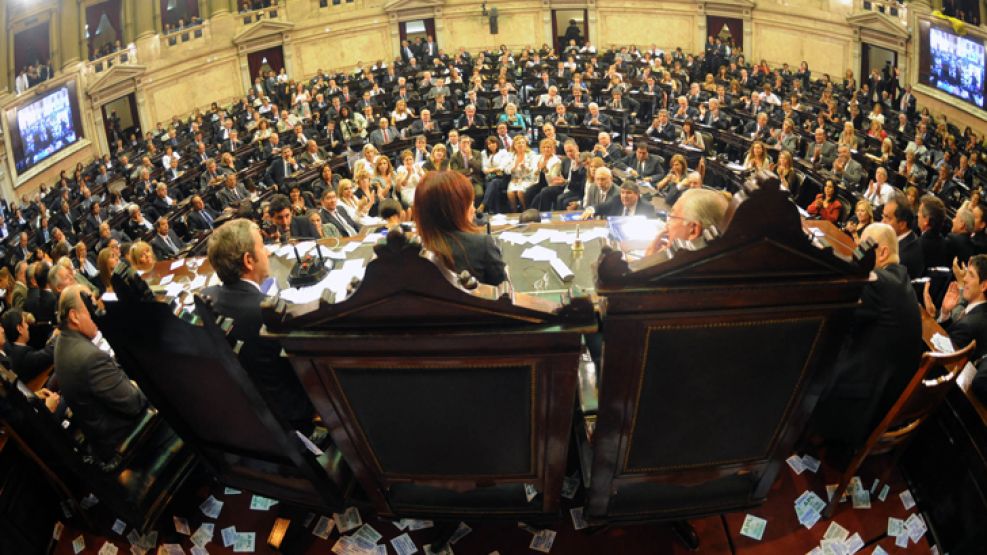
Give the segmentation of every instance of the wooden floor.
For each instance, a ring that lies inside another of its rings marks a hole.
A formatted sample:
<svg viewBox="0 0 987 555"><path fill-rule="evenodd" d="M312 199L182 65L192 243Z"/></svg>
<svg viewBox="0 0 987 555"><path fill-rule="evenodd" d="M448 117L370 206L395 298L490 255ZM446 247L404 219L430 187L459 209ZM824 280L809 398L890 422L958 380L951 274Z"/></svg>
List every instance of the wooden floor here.
<svg viewBox="0 0 987 555"><path fill-rule="evenodd" d="M819 544L829 524L824 518L809 531L798 523L793 506L794 500L808 488L826 500L825 484L836 482L836 474L824 464L817 475L807 471L798 477L786 466L772 488L767 503L749 513L767 519L766 529L761 542L739 535L745 513L715 516L692 521L701 538L700 554L729 554L800 555L808 553ZM234 525L238 532L256 532L256 553L275 553L265 542L277 512L277 506L268 511L250 510L251 493L224 495L224 487L192 485L172 506L168 517L160 521L158 545L177 542L189 554L192 546L189 538L175 532L171 514L187 519L193 532L202 522L215 522L214 541L205 547L210 554L233 553L232 548L223 548L220 530ZM639 553L658 554L679 554L690 553L677 541L669 526L645 525L608 529L591 533L574 530L568 509L580 505L581 491L574 502L566 505L565 518L550 528L558 532L551 553L570 555ZM891 492L883 503L874 496L871 509L853 509L849 502L841 504L833 519L851 534L858 532L866 545L858 553L870 555L878 544L888 553L931 553L926 537L904 549L895 547L893 538L886 535L888 516L904 520L917 509L906 511L898 495L906 488L903 478L895 472L891 479ZM511 521L468 521L472 531L453 546L454 553L486 555L496 550L503 555L538 552L528 549L532 535ZM129 542L122 536L107 538L85 533L85 553L97 554L107 540L120 548L119 553L130 553ZM397 553L388 541L402 533L392 523L363 514L364 521L382 534L389 554ZM340 536L334 529L327 541L305 533L312 542L298 552L307 554L328 554ZM225 503L218 519L206 519L197 507L210 493ZM72 543L81 533L67 525L54 552L60 555L74 553ZM421 553L437 532L435 527L409 532ZM879 460L864 465L859 474L866 487L870 486L881 469Z"/></svg>

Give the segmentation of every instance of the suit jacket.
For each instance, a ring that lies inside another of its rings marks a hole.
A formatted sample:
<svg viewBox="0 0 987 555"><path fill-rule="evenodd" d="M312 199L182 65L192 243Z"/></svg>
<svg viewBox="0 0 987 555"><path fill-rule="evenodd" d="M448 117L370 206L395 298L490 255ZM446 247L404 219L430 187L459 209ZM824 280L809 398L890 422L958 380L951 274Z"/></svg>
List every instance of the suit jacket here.
<svg viewBox="0 0 987 555"><path fill-rule="evenodd" d="M900 263L875 270L877 279L868 283L862 291L861 302L855 310L850 330L838 359L836 378L816 408L815 429L826 438L840 440L856 445L863 441L901 393L918 368L923 348L919 307L906 270Z"/></svg>
<svg viewBox="0 0 987 555"><path fill-rule="evenodd" d="M241 200L249 198L249 194L242 184L237 184L235 188L237 192L235 195L232 189L225 187L216 193L217 197L225 207L238 202Z"/></svg>
<svg viewBox="0 0 987 555"><path fill-rule="evenodd" d="M482 166L482 158L480 152L476 150L472 150L472 155L469 159L465 159L462 152L457 152L450 158L450 169L457 171L469 177L475 183L480 183L483 181Z"/></svg>
<svg viewBox="0 0 987 555"><path fill-rule="evenodd" d="M468 120L468 117L464 114L456 121L456 129L466 129L476 127L487 127L487 122L485 116L482 114L476 113L471 124Z"/></svg>
<svg viewBox="0 0 987 555"><path fill-rule="evenodd" d="M268 168L267 173L271 180L278 185L282 185L287 177L296 171L298 168L297 164L293 165L287 162L283 159L276 159L271 162Z"/></svg>
<svg viewBox="0 0 987 555"><path fill-rule="evenodd" d="M644 161L638 161L635 153L631 153L623 162L629 170L637 171L639 179L645 179L652 178L656 180L660 180L664 174L659 158L650 154Z"/></svg>
<svg viewBox="0 0 987 555"><path fill-rule="evenodd" d="M950 233L946 238L947 255L951 263L954 258L958 258L961 263L965 263L975 252L975 247L970 235L958 233Z"/></svg>
<svg viewBox="0 0 987 555"><path fill-rule="evenodd" d="M983 254L987 253L987 231L982 230L973 234L971 238L972 242L974 246L974 254Z"/></svg>
<svg viewBox="0 0 987 555"><path fill-rule="evenodd" d="M400 132L396 128L388 127L388 140L385 140L383 130L377 129L372 132L369 137L369 142L378 148L395 140L400 137Z"/></svg>
<svg viewBox="0 0 987 555"><path fill-rule="evenodd" d="M975 362L985 354L987 354L987 304L981 304L975 306L967 313L958 318L949 320L942 323L957 350L963 348L972 340L976 340L977 345L970 361Z"/></svg>
<svg viewBox="0 0 987 555"><path fill-rule="evenodd" d="M611 129L612 123L610 116L602 112L599 113L597 119L600 125L592 125L591 121L594 117L587 111L582 124L586 127L592 127L604 131L608 131Z"/></svg>
<svg viewBox="0 0 987 555"><path fill-rule="evenodd" d="M909 277L913 279L923 276L925 269L925 265L921 243L918 236L910 230L907 235L899 240L899 256L901 264L906 267Z"/></svg>
<svg viewBox="0 0 987 555"><path fill-rule="evenodd" d="M176 257L181 250L185 247L185 243L180 239L174 231L169 229L168 236L175 248L173 251L166 243L164 239L159 233L155 233L151 239L150 243L158 259L166 259Z"/></svg>
<svg viewBox="0 0 987 555"><path fill-rule="evenodd" d="M28 290L27 286L20 282L15 281L11 299L11 307L23 308L27 296Z"/></svg>
<svg viewBox="0 0 987 555"><path fill-rule="evenodd" d="M482 283L493 285L498 285L506 279L505 266L500 249L493 237L486 234L457 231L451 234L447 239L455 266L455 272L468 271Z"/></svg>
<svg viewBox="0 0 987 555"><path fill-rule="evenodd" d="M319 210L323 223L328 223L336 227L341 237L350 237L352 234L346 231L346 226L341 222L346 222L355 232L359 232L361 226L357 222L353 221L343 208L338 207L335 211L331 213L324 209Z"/></svg>
<svg viewBox="0 0 987 555"><path fill-rule="evenodd" d="M828 140L821 144L821 164L828 167L831 166L837 155L837 149L835 144ZM816 146L816 142L813 140L807 142L805 149L804 159L808 161L812 159Z"/></svg>
<svg viewBox="0 0 987 555"><path fill-rule="evenodd" d="M583 208L588 208L593 207L598 211L600 207L610 201L615 197L619 197L619 187L615 185L612 185L605 195L603 201L599 201L601 193L599 187L594 183L586 185L585 194L583 201Z"/></svg>
<svg viewBox="0 0 987 555"><path fill-rule="evenodd" d="M178 206L178 202L176 199L172 198L172 202L170 205L163 199L155 195L151 201L151 205L155 212L160 216L166 215Z"/></svg>
<svg viewBox="0 0 987 555"><path fill-rule="evenodd" d="M28 290L23 309L28 312L34 315L36 320L39 324L44 322L53 323L55 322L57 300L54 294L48 289L42 289L32 288Z"/></svg>
<svg viewBox="0 0 987 555"><path fill-rule="evenodd" d="M300 155L299 160L300 164L304 166L308 166L317 163L314 156L306 150L305 152ZM325 162L329 159L329 155L321 148L317 148L317 156L321 162Z"/></svg>
<svg viewBox="0 0 987 555"><path fill-rule="evenodd" d="M238 356L242 365L275 410L288 420L294 422L310 421L314 413L314 409L287 359L280 356L281 346L278 341L261 338L259 334L262 323L260 304L267 297L252 284L242 280L235 283L213 286L203 290L203 295L211 299L216 312L233 320L234 324L230 334L233 339L243 342Z"/></svg>
<svg viewBox="0 0 987 555"><path fill-rule="evenodd" d="M649 127L645 132L647 136L659 139L665 141L674 141L676 138L676 131L673 125L670 123L660 128Z"/></svg>
<svg viewBox="0 0 987 555"><path fill-rule="evenodd" d="M54 342L48 342L43 349L35 349L27 345L19 345L15 343L9 342L3 347L10 360L10 367L17 375L20 380L25 382L37 376L52 366L54 359Z"/></svg>
<svg viewBox="0 0 987 555"><path fill-rule="evenodd" d="M132 385L127 376L110 355L100 350L86 337L75 331L68 330L62 332L55 342L54 355L55 378L59 381L61 394L76 416L75 421L79 423L97 455L104 460L111 458L116 447L131 431L142 415L147 403L142 393Z"/></svg>
<svg viewBox="0 0 987 555"><path fill-rule="evenodd" d="M946 242L944 238L938 231L930 229L922 234L920 238L921 245L926 268L935 267L951 267L951 260Z"/></svg>
<svg viewBox="0 0 987 555"><path fill-rule="evenodd" d="M203 231L212 229L215 225L215 219L219 216L216 212L205 206L202 211L198 211L194 210L190 211L187 217L187 223L190 229L197 231ZM202 213L208 214L212 221L211 225Z"/></svg>
<svg viewBox="0 0 987 555"><path fill-rule="evenodd" d="M315 238L317 235L309 219L303 216L293 216L291 221L290 228L291 238Z"/></svg>
<svg viewBox="0 0 987 555"><path fill-rule="evenodd" d="M619 216L623 216L624 212L624 207L618 194L597 209L597 215L604 217ZM639 199L634 209L634 216L643 216L647 218L656 218L656 210L650 203L642 199Z"/></svg>

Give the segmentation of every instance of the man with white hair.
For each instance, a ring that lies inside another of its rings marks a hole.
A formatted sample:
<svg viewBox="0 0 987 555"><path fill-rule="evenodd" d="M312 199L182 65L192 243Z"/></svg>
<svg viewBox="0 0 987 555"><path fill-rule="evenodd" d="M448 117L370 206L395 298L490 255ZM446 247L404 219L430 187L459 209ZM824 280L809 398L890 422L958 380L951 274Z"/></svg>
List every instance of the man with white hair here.
<svg viewBox="0 0 987 555"><path fill-rule="evenodd" d="M817 406L813 425L814 431L826 439L852 449L859 446L900 395L918 367L923 348L919 307L906 269L899 261L897 234L891 226L883 223L873 223L862 231L861 244L874 244L875 262L872 280L865 285L836 367L836 378Z"/></svg>
<svg viewBox="0 0 987 555"><path fill-rule="evenodd" d="M646 251L646 255L650 256L665 249L670 245L675 245L681 242L692 242L694 245L703 238L705 231L720 227L728 206L728 202L722 193L708 189L690 188L681 194L673 206L667 218L667 223L664 231L658 235Z"/></svg>
<svg viewBox="0 0 987 555"><path fill-rule="evenodd" d="M609 116L601 112L597 103L593 102L587 106L587 113L582 124L586 127L598 128L602 131L610 131L612 123Z"/></svg>
<svg viewBox="0 0 987 555"><path fill-rule="evenodd" d="M967 208L960 208L953 217L951 232L946 238L947 250L952 260L958 259L959 262L965 264L970 257L975 253L975 249L972 239L972 235L974 232L974 215L971 209Z"/></svg>

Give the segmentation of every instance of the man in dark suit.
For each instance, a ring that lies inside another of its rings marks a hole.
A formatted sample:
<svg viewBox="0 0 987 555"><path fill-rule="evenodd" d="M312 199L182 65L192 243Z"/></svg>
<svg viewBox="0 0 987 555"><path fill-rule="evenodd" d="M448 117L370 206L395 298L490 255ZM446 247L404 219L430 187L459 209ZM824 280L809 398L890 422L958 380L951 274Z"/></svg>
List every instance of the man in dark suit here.
<svg viewBox="0 0 987 555"><path fill-rule="evenodd" d="M906 270L899 262L897 249L898 243L894 230L884 223L873 223L864 230L862 239L876 242L875 280L869 282L862 291L860 303L856 309L846 341L837 361L837 376L816 407L813 429L827 439L853 448L859 446L901 393L918 368L923 347L919 307Z"/></svg>
<svg viewBox="0 0 987 555"><path fill-rule="evenodd" d="M243 185L238 183L236 174L231 173L225 176L224 186L216 195L224 207L236 204L245 199L249 199L249 194Z"/></svg>
<svg viewBox="0 0 987 555"><path fill-rule="evenodd" d="M211 300L215 312L234 320L231 337L243 343L238 355L243 366L276 412L296 426L310 427L314 409L287 359L281 356L280 342L261 338L259 334L262 323L260 304L267 297L260 288L269 275L268 254L257 225L245 219L236 219L221 225L210 237L207 254L210 262L223 284L203 289L203 296Z"/></svg>
<svg viewBox="0 0 987 555"><path fill-rule="evenodd" d="M627 180L620 186L619 196L609 201L599 208L596 214L602 217L617 216L643 216L647 218L654 218L656 214L655 208L648 202L641 199L640 190L637 184L631 180Z"/></svg>
<svg viewBox="0 0 987 555"><path fill-rule="evenodd" d="M966 346L972 340L976 340L977 345L970 360L974 362L987 353L987 307L985 295L987 288L987 255L977 255L971 257L962 275L962 286L957 282L951 283L942 301L940 323L946 330L955 348L960 349ZM954 309L958 307L961 297L967 304L961 312L954 314Z"/></svg>
<svg viewBox="0 0 987 555"><path fill-rule="evenodd" d="M351 219L344 209L338 209L338 200L336 192L330 188L323 193L321 201L322 207L319 211L323 223L329 223L336 227L342 237L350 237L357 234L360 228L359 224Z"/></svg>
<svg viewBox="0 0 987 555"><path fill-rule="evenodd" d="M3 334L3 350L9 358L11 368L22 381L28 381L51 367L54 359L54 341L48 341L42 349L35 349L28 345L30 338L29 324L23 310L19 308L9 308L0 319L0 330Z"/></svg>
<svg viewBox="0 0 987 555"><path fill-rule="evenodd" d="M369 138L369 142L379 150L382 146L389 144L399 138L400 132L390 126L389 120L385 117L379 118L379 120L377 129L371 132Z"/></svg>
<svg viewBox="0 0 987 555"><path fill-rule="evenodd" d="M974 215L974 232L971 237L974 247L974 254L987 254L987 222L984 218L985 212L984 207L981 203L971 208Z"/></svg>
<svg viewBox="0 0 987 555"><path fill-rule="evenodd" d="M205 206L204 202L199 195L194 195L190 201L192 208L187 217L187 224L190 229L194 231L208 231L214 228L216 218L220 215L211 209Z"/></svg>
<svg viewBox="0 0 987 555"><path fill-rule="evenodd" d="M280 188L288 177L297 172L300 168L293 155L291 147L283 147L281 150L281 158L270 163L267 171L267 175L271 183L275 184Z"/></svg>
<svg viewBox="0 0 987 555"><path fill-rule="evenodd" d="M271 220L277 228L282 242L292 239L303 238L313 238L317 237L316 232L308 218L301 216L296 217L292 215L291 202L287 195L280 194L276 194L271 197L269 208Z"/></svg>
<svg viewBox="0 0 987 555"><path fill-rule="evenodd" d="M653 120L652 123L645 132L648 137L658 139L664 141L673 141L677 138L675 129L669 120L669 115L667 110L662 109Z"/></svg>
<svg viewBox="0 0 987 555"><path fill-rule="evenodd" d="M587 184L582 204L584 211L584 218L592 217L600 208L618 196L618 192L617 188L613 186L613 176L611 170L604 166L597 169L594 173L592 184ZM576 207L570 207L571 210Z"/></svg>
<svg viewBox="0 0 987 555"><path fill-rule="evenodd" d="M486 127L487 123L485 117L481 114L476 114L477 107L469 103L464 110L464 115L457 120L456 127L458 129L468 129L476 127Z"/></svg>
<svg viewBox="0 0 987 555"><path fill-rule="evenodd" d="M407 63L413 58L417 58L417 54L413 46L409 43L408 39L401 42L401 57L404 62Z"/></svg>
<svg viewBox="0 0 987 555"><path fill-rule="evenodd" d="M155 228L156 233L151 239L150 243L156 255L159 259L169 259L177 257L180 252L184 249L185 244L170 227L169 221L166 217L161 217L156 221Z"/></svg>
<svg viewBox="0 0 987 555"><path fill-rule="evenodd" d="M128 210L130 217L124 225L124 230L130 238L136 240L145 236L153 227L148 220L144 218L143 213L137 205L129 205Z"/></svg>
<svg viewBox="0 0 987 555"><path fill-rule="evenodd" d="M974 229L974 217L972 211L966 208L962 208L956 212L953 218L951 232L946 238L947 252L950 260L957 259L961 263L965 263L974 253L975 247L971 237Z"/></svg>
<svg viewBox="0 0 987 555"><path fill-rule="evenodd" d="M59 384L62 397L75 414L74 422L79 424L97 456L105 461L111 459L116 448L140 420L147 405L146 399L109 354L101 350L92 342L99 330L92 318L94 303L88 290L74 283L64 290L59 300L58 309L61 333L56 341L54 352L54 375Z"/></svg>
<svg viewBox="0 0 987 555"><path fill-rule="evenodd" d="M900 263L905 266L911 279L919 278L924 274L925 266L921 245L918 236L912 232L914 213L909 202L900 192L890 201L884 205L882 215L882 222L891 226L898 237L898 249Z"/></svg>
<svg viewBox="0 0 987 555"><path fill-rule="evenodd" d="M629 175L638 180L652 182L659 180L664 176L664 171L662 168L659 158L649 153L646 141L640 140L636 145L634 154L626 158L623 163L626 167Z"/></svg>
<svg viewBox="0 0 987 555"><path fill-rule="evenodd" d="M36 324L54 323L55 319L57 301L54 295L48 287L48 276L51 266L46 262L40 261L32 264L28 269L29 287L24 306L24 310L34 315ZM47 336L42 339L35 337L42 342L47 341Z"/></svg>
<svg viewBox="0 0 987 555"><path fill-rule="evenodd" d="M598 104L594 103L589 103L583 122L583 126L594 128L603 131L610 131L612 123L611 118L606 114L600 111Z"/></svg>

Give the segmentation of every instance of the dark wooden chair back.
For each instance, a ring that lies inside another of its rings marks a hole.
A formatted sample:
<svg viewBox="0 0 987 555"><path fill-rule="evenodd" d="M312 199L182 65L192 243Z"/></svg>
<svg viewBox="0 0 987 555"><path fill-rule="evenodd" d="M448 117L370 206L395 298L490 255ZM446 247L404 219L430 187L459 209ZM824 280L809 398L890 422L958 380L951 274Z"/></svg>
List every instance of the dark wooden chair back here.
<svg viewBox="0 0 987 555"><path fill-rule="evenodd" d="M435 517L469 515L514 517L558 512L571 426L581 334L595 329L595 320L589 299L578 298L563 306L480 285L473 293L459 286L456 278L422 255L421 245L409 243L399 231L392 231L386 244L379 245L361 283L347 299L333 303L324 298L307 305L274 304L263 309L268 336L280 340L311 399L379 514ZM528 502L524 485L531 484L543 495Z"/></svg>
<svg viewBox="0 0 987 555"><path fill-rule="evenodd" d="M143 532L154 524L194 468L197 461L190 449L166 427L160 426L148 437L136 432L145 427L143 421L124 442L127 448L116 465L107 465L86 454L85 448L65 430L39 399L12 372L0 367L0 417L17 443L36 460L57 489L69 498L71 504L78 510L82 498L92 493L117 517Z"/></svg>
<svg viewBox="0 0 987 555"><path fill-rule="evenodd" d="M215 316L202 300L196 300L196 317L187 312L179 319L167 304L156 302L110 302L99 323L122 365L173 428L199 455L220 482L284 501L320 509L339 511L344 505L342 490L348 474L335 449L330 448L320 457L309 451L289 426L271 411L267 402L241 366ZM143 333L132 333L139 327Z"/></svg>
<svg viewBox="0 0 987 555"><path fill-rule="evenodd" d="M597 290L606 308L602 324L604 345L599 391L599 412L591 438L592 466L587 512L594 519L617 521L681 519L749 507L763 501L778 471L801 432L819 396L851 314L874 261L871 250L857 252L857 260L842 259L829 248L820 248L810 240L788 195L773 178L738 194L728 209L720 237L698 251L679 250L669 261L660 255L637 262L632 269L617 251L604 252L599 262Z"/></svg>
<svg viewBox="0 0 987 555"><path fill-rule="evenodd" d="M919 427L933 414L943 401L976 348L976 341L972 339L969 344L957 351L951 353L935 352L924 353L919 367L902 393L851 460L824 512L825 516L830 517L850 481L867 457L895 450L892 464L888 466L889 471L894 468L905 444L910 441ZM888 471L880 478L882 483L886 482Z"/></svg>

